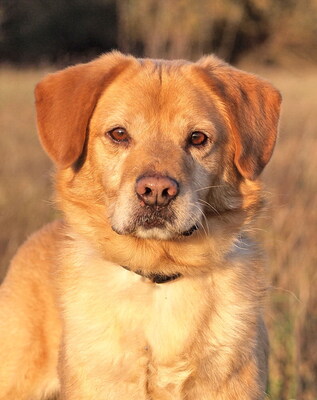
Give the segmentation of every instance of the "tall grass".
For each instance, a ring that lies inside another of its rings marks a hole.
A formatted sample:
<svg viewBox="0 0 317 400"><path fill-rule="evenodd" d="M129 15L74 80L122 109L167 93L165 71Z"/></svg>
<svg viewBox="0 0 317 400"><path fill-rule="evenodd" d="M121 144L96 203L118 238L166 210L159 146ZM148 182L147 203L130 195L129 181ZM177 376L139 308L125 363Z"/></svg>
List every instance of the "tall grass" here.
<svg viewBox="0 0 317 400"><path fill-rule="evenodd" d="M263 175L271 206L261 222L258 235L268 253L268 265L272 284L268 303L267 320L270 332L271 344L269 397L274 400L317 400L317 236L316 232L317 224L317 137L316 133L317 121L317 68L300 74L279 70L265 70L260 73L268 77L282 92L284 99L280 138L272 160ZM51 165L41 148L36 135L33 101L33 86L46 71L20 70L2 67L0 71L0 161L0 261L2 275L18 246L30 233L55 216L50 203L51 194L50 175Z"/></svg>
<svg viewBox="0 0 317 400"><path fill-rule="evenodd" d="M267 188L271 193L271 206L268 220L263 222L261 236L269 257L269 267L272 285L268 315L268 322L271 334L271 393L273 399L290 399L317 400L317 218L317 114L316 110L317 98L317 69L312 69L296 73L281 71L267 72L268 76L282 92L284 99L279 142L272 160L264 175Z"/></svg>
<svg viewBox="0 0 317 400"><path fill-rule="evenodd" d="M50 162L42 150L36 135L34 112L33 88L35 84L45 72L44 71L18 70L2 67L0 71L0 183L0 256L1 276L6 268L10 259L18 247L30 233L52 218L53 214L50 204Z"/></svg>

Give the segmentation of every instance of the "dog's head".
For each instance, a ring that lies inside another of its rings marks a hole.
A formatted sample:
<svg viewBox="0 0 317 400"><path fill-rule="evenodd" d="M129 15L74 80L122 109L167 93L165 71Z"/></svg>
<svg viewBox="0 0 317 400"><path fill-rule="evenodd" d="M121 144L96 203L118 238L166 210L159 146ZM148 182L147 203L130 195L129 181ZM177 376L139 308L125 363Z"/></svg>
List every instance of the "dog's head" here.
<svg viewBox="0 0 317 400"><path fill-rule="evenodd" d="M227 223L227 215L244 213L243 221L247 218L248 213L258 202L256 179L270 159L276 139L281 95L268 83L253 75L242 72L211 56L194 63L180 61L140 60L115 52L105 55L91 63L78 65L48 76L36 87L36 104L40 137L44 147L58 167L58 188L65 213L77 225L84 220L84 225L109 233L111 226L113 235L131 236L144 239L181 240L193 234L197 228L209 235L214 225Z"/></svg>

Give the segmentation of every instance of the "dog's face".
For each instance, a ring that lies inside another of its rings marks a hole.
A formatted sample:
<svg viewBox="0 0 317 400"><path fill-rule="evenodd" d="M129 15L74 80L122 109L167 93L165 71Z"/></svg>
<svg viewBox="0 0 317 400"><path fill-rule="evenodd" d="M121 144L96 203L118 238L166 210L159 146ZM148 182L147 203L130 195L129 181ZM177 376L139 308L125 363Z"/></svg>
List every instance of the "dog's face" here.
<svg viewBox="0 0 317 400"><path fill-rule="evenodd" d="M208 188L215 183L215 178L224 175L226 161L224 147L228 148L228 134L222 117L211 100L203 91L203 81L195 85L196 76L158 64L150 63L136 70L128 71L117 78L102 95L99 100L90 124L90 142L88 146L88 157L101 172L109 219L114 231L120 234L132 234L142 238L156 238L167 239L183 235L190 235L202 222L203 214L206 207Z"/></svg>
<svg viewBox="0 0 317 400"><path fill-rule="evenodd" d="M104 221L116 234L134 236L145 239L178 240L192 235L196 229L208 230L208 222L213 218L221 219L225 213L237 211L248 207L246 189L248 182L254 181L270 158L276 138L280 97L277 91L269 84L253 76L234 69L214 58L206 58L195 64L188 63L139 60L113 53L91 63L74 67L48 77L37 87L37 104L39 131L45 148L60 168L62 179L73 203L90 202L90 218L94 219L92 209L95 204Z"/></svg>

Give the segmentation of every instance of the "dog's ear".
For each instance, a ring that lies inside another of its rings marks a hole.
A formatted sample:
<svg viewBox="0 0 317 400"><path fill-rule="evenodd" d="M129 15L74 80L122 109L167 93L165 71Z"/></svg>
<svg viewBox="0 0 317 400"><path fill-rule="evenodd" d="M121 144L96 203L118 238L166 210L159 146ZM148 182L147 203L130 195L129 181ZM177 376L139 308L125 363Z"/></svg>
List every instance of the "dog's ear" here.
<svg viewBox="0 0 317 400"><path fill-rule="evenodd" d="M65 168L73 164L81 154L84 147L88 125L92 114L101 93L127 66L134 58L127 57L118 52L111 52L89 63L77 65L47 76L36 86L35 92L38 132L44 148L55 163L61 168Z"/></svg>
<svg viewBox="0 0 317 400"><path fill-rule="evenodd" d="M238 170L243 177L252 180L256 179L270 159L273 151L277 136L281 96L279 92L269 83L261 79L254 75L241 71L229 65L213 56L208 56L198 61L200 73L208 83L214 93L218 96L225 107L226 113L226 117L229 122L234 139L235 145L235 153L234 162Z"/></svg>

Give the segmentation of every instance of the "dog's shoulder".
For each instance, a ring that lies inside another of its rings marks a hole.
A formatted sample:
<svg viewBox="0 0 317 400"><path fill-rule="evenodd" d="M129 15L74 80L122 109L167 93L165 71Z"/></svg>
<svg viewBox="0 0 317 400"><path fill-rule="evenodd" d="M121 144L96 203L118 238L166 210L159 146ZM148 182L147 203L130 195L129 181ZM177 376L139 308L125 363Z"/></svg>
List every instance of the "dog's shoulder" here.
<svg viewBox="0 0 317 400"><path fill-rule="evenodd" d="M48 275L51 271L60 244L63 239L64 223L62 220L57 220L46 225L31 235L20 248L11 262L7 278L7 280L14 279L14 276L18 275L20 280L27 279L37 279Z"/></svg>

